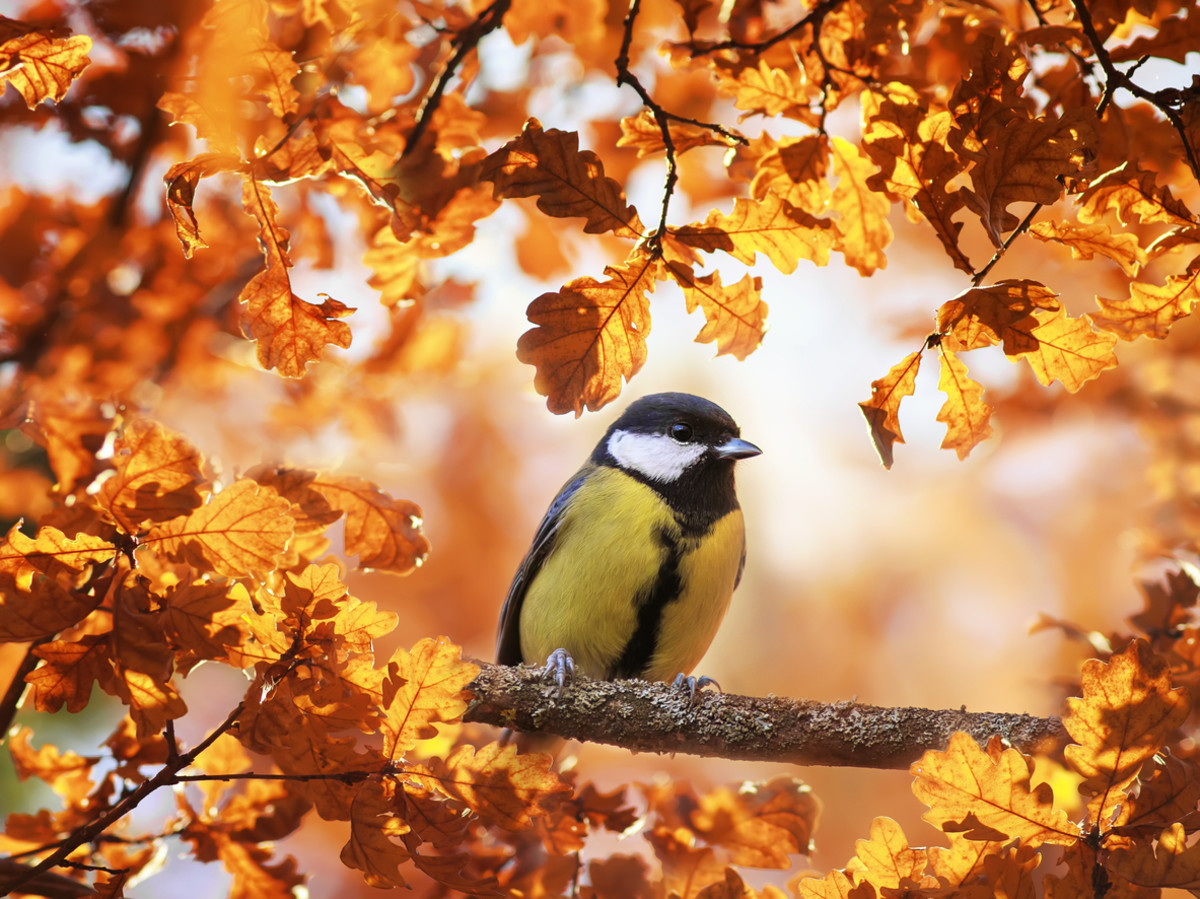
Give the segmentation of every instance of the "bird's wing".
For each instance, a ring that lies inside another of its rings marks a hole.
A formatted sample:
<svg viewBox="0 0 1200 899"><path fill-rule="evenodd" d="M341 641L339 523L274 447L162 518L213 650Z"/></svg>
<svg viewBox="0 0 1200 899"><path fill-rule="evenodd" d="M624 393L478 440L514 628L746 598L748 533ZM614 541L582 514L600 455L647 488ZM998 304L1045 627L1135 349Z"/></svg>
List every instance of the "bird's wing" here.
<svg viewBox="0 0 1200 899"><path fill-rule="evenodd" d="M515 575L500 614L497 644L497 664L518 665L524 661L520 641L520 614L524 598L530 585L540 569L552 546L562 522L565 508L593 468L589 465L575 475L557 494L541 521L530 548Z"/></svg>

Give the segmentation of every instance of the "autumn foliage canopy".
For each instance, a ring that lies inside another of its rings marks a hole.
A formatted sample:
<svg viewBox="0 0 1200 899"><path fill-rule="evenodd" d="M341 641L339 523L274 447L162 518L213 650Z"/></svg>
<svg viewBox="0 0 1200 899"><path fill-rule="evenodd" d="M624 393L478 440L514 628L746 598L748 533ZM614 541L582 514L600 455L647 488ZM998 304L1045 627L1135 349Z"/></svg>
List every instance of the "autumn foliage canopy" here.
<svg viewBox="0 0 1200 899"><path fill-rule="evenodd" d="M1198 592L1200 396L1195 387L1200 334L1187 324L1200 296L1200 81L1157 77L1200 53L1200 7L1177 0L629 0L260 0L31 1L0 22L0 150L16 164L19 146L85 147L120 179L85 190L45 189L15 174L0 182L0 514L9 529L0 550L0 720L17 778L47 785L36 808L1 807L0 890L33 895L152 895L169 846L229 872L235 898L298 896L314 866L342 865L371 888L415 887L423 895L639 897L1129 896L1200 887ZM280 430L313 435L331 427L380 444L399 429L388 404L464 363L466 316L486 288L460 260L480 248L477 227L506 205L527 223L505 251L510 265L554 287L533 298L515 352L554 414L609 405L646 362L653 293L703 316L696 340L741 360L758 350L767 327L763 263L794 279L837 258L867 280L886 267L896 228L916 227L963 289L929 302L930 319L898 336L912 349L860 392L869 435L886 467L903 441L899 412L924 363L940 366L942 445L964 460L1008 410L1068 406L1094 391L1140 429L1150 454L1154 522L1140 532L1139 554L1172 562L1123 633L1095 634L1090 622L1045 621L1088 647L1061 715L1066 745L1045 747L1057 777L1036 774L1032 751L958 733L938 747L912 741L912 788L933 830L911 835L881 815L843 868L806 868L820 803L791 769L740 787L697 790L681 779L604 787L463 721L480 667L436 633L395 646L397 628L421 612L351 595L350 575L370 570L419 580L431 551L420 507L355 472L287 464L262 452L252 465L230 464L199 450L207 424L178 414L253 377L272 379ZM1112 287L1092 297L1029 266L992 275L1021 246L1045 244ZM967 365L999 352L1032 375L991 404ZM380 308L359 310L316 287L351 255ZM190 708L182 684L203 664L237 673L220 705ZM104 715L99 750L42 732L63 713ZM327 858L298 860L274 845L310 826L339 835ZM630 184L649 167L659 188L635 209ZM583 271L559 251L568 240L597 265Z"/></svg>

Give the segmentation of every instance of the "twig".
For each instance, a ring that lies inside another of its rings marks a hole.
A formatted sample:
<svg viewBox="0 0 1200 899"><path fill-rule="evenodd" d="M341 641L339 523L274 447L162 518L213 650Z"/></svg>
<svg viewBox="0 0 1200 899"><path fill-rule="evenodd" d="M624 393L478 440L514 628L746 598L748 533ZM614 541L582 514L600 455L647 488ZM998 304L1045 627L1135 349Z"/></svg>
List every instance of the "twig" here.
<svg viewBox="0 0 1200 899"><path fill-rule="evenodd" d="M475 694L463 720L620 746L635 751L682 753L747 761L770 761L793 764L895 769L907 767L929 749L944 749L954 731L964 731L982 743L995 733L1024 752L1051 750L1068 742L1060 720L1019 714L971 713L966 711L874 707L851 702L836 703L700 692L693 703L687 693L663 683L594 681L577 674L561 698L540 679L540 668L514 668L485 664L470 688Z"/></svg>
<svg viewBox="0 0 1200 899"><path fill-rule="evenodd" d="M1018 226L1011 232L986 265L972 276L972 286L978 287L986 276L1005 254L1018 237L1025 233L1032 224L1033 220L1043 207L1042 203L1035 203L1028 213Z"/></svg>
<svg viewBox="0 0 1200 899"><path fill-rule="evenodd" d="M760 53L791 37L811 24L818 23L829 13L837 9L845 0L822 0L802 18L782 31L761 41L753 42L740 41L732 38L695 49L692 56L701 56L725 50L744 50Z"/></svg>

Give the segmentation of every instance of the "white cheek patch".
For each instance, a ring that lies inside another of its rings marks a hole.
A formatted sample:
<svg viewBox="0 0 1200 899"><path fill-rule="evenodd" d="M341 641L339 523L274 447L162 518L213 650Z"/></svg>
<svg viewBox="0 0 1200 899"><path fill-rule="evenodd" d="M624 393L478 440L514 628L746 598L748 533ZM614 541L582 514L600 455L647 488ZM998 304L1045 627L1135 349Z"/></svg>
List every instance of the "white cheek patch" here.
<svg viewBox="0 0 1200 899"><path fill-rule="evenodd" d="M636 471L653 481L670 482L675 480L705 453L706 446L691 444L681 444L666 435L637 433L618 430L612 434L607 443L607 450L621 467Z"/></svg>

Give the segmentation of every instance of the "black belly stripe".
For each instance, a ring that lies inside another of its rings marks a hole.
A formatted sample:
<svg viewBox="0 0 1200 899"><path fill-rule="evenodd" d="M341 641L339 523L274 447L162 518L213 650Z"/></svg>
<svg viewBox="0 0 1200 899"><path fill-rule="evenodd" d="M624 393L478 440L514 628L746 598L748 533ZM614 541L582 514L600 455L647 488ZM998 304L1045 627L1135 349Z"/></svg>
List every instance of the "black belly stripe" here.
<svg viewBox="0 0 1200 899"><path fill-rule="evenodd" d="M657 649L663 615L667 606L679 598L681 591L681 578L679 568L682 552L679 542L666 531L659 529L658 538L666 551L666 556L653 587L647 596L638 599L637 622L635 630L608 674L608 679L642 677Z"/></svg>

